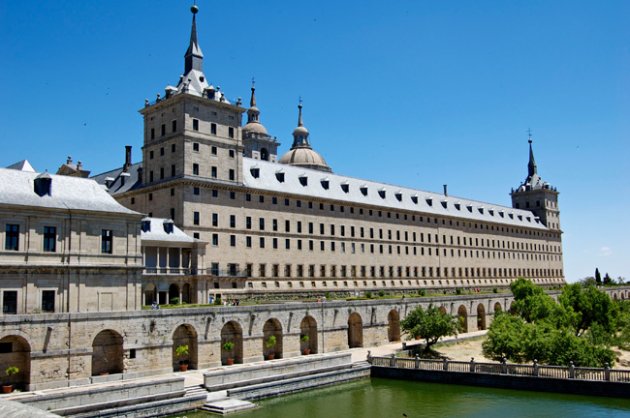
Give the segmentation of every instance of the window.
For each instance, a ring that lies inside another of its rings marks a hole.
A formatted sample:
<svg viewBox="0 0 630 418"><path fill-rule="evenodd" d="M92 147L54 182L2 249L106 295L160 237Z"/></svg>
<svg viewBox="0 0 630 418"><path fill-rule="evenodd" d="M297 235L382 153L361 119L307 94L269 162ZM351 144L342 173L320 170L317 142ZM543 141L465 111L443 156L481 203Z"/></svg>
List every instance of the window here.
<svg viewBox="0 0 630 418"><path fill-rule="evenodd" d="M161 147L160 150L160 156L164 156L165 152L164 147Z"/></svg>
<svg viewBox="0 0 630 418"><path fill-rule="evenodd" d="M230 169L229 172L229 180L235 180L235 171L234 169Z"/></svg>
<svg viewBox="0 0 630 418"><path fill-rule="evenodd" d="M149 181L152 182L154 181L154 172L151 170L149 173Z"/></svg>
<svg viewBox="0 0 630 418"><path fill-rule="evenodd" d="M232 149L230 149L228 153L230 158L234 158L235 156L235 151Z"/></svg>
<svg viewBox="0 0 630 418"><path fill-rule="evenodd" d="M200 193L200 188L198 187L193 187L193 194L195 195L199 195Z"/></svg>
<svg viewBox="0 0 630 418"><path fill-rule="evenodd" d="M217 213L213 213L212 216L212 225L213 227L217 227L218 225L218 215Z"/></svg>
<svg viewBox="0 0 630 418"><path fill-rule="evenodd" d="M234 138L234 129L233 127L229 127L228 130L228 135L230 138ZM232 155L231 155L232 157L234 156ZM232 152L233 154L233 151Z"/></svg>
<svg viewBox="0 0 630 418"><path fill-rule="evenodd" d="M214 246L218 246L219 244L219 239L218 234L214 233L216 234L212 234L212 245Z"/></svg>
<svg viewBox="0 0 630 418"><path fill-rule="evenodd" d="M195 152L199 152L199 143L195 143L197 142L193 143L193 151Z"/></svg>
<svg viewBox="0 0 630 418"><path fill-rule="evenodd" d="M161 136L164 136L166 133L166 126L167 125L163 124L161 126Z"/></svg>
<svg viewBox="0 0 630 418"><path fill-rule="evenodd" d="M44 226L44 241L43 250L46 252L56 252L56 227L52 226Z"/></svg>
<svg viewBox="0 0 630 418"><path fill-rule="evenodd" d="M196 163L194 163L193 166L193 175L199 175L199 165Z"/></svg>
<svg viewBox="0 0 630 418"><path fill-rule="evenodd" d="M219 192L218 194L218 190L214 189L211 192L213 198L218 198Z"/></svg>
<svg viewBox="0 0 630 418"><path fill-rule="evenodd" d="M247 248L251 248L252 246L252 238L250 236L246 236L246 246Z"/></svg>
<svg viewBox="0 0 630 418"><path fill-rule="evenodd" d="M199 129L199 120L197 119L193 119L192 122L192 128L194 131L198 131Z"/></svg>
<svg viewBox="0 0 630 418"><path fill-rule="evenodd" d="M265 219L263 218L259 218L259 228L262 232L265 228Z"/></svg>
<svg viewBox="0 0 630 418"><path fill-rule="evenodd" d="M53 290L46 290L42 291L42 297L41 308L42 312L54 312L55 310L55 293L57 293Z"/></svg>
<svg viewBox="0 0 630 418"><path fill-rule="evenodd" d="M213 155L217 155L217 148L216 146L212 146L211 149L211 154Z"/></svg>
<svg viewBox="0 0 630 418"><path fill-rule="evenodd" d="M171 177L174 177L176 174L176 167L175 165L171 165Z"/></svg>
<svg viewBox="0 0 630 418"><path fill-rule="evenodd" d="M247 216L246 219L246 229L251 229L252 227L252 218L249 216Z"/></svg>
<svg viewBox="0 0 630 418"><path fill-rule="evenodd" d="M17 314L17 291L3 291L3 314Z"/></svg>
<svg viewBox="0 0 630 418"><path fill-rule="evenodd" d="M264 237L260 237L259 240L259 247L261 248L265 248L265 239Z"/></svg>
<svg viewBox="0 0 630 418"><path fill-rule="evenodd" d="M101 241L101 252L103 253L112 254L113 250L113 230L104 229L102 230Z"/></svg>
<svg viewBox="0 0 630 418"><path fill-rule="evenodd" d="M230 235L230 246L235 247L236 245L236 235Z"/></svg>
<svg viewBox="0 0 630 418"><path fill-rule="evenodd" d="M165 175L164 173L164 169L162 166L160 169L160 178L161 180L164 179Z"/></svg>
<svg viewBox="0 0 630 418"><path fill-rule="evenodd" d="M213 178L217 178L217 168L216 166L212 166L211 169L211 177Z"/></svg>
<svg viewBox="0 0 630 418"><path fill-rule="evenodd" d="M5 250L9 250L18 251L19 249L19 225L15 224L6 224L5 246Z"/></svg>
<svg viewBox="0 0 630 418"><path fill-rule="evenodd" d="M193 214L193 224L195 225L199 225L200 221L200 216L198 211L194 211Z"/></svg>
<svg viewBox="0 0 630 418"><path fill-rule="evenodd" d="M152 140L155 139L155 129L153 128L151 128L150 133L150 137Z"/></svg>
<svg viewBox="0 0 630 418"><path fill-rule="evenodd" d="M216 123L211 123L211 134L216 135L217 133L217 127Z"/></svg>

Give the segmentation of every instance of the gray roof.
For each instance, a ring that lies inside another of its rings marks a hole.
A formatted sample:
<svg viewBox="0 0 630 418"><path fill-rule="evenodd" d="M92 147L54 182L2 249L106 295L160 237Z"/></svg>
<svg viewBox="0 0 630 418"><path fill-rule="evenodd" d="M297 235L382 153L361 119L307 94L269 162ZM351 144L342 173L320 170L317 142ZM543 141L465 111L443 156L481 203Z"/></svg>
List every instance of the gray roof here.
<svg viewBox="0 0 630 418"><path fill-rule="evenodd" d="M194 243L195 239L189 236L176 226L173 224L173 233L167 233L164 228L164 222L173 222L169 219L159 218L147 217L142 219L142 222L148 221L150 223L150 227L148 231L141 230L141 239L143 244L150 242L163 242Z"/></svg>
<svg viewBox="0 0 630 418"><path fill-rule="evenodd" d="M449 216L469 221L480 221L545 230L548 229L529 211L441 194L348 177L319 171L247 158L243 158L243 179L245 186L261 190L328 199L344 202L377 206L394 209L408 210L422 214ZM284 182L279 180L277 173L283 173ZM253 175L257 170L258 176Z"/></svg>
<svg viewBox="0 0 630 418"><path fill-rule="evenodd" d="M138 173L138 169L142 167L142 162L131 164L127 172L128 176L126 175L120 176L123 172L123 167L112 170L96 175L90 178L102 185L105 185L108 181L109 178L111 182L107 189L110 194L114 195L126 192L136 187L140 186Z"/></svg>
<svg viewBox="0 0 630 418"><path fill-rule="evenodd" d="M31 165L28 160L22 160L6 167L8 169L20 170L22 171L35 172L34 168Z"/></svg>
<svg viewBox="0 0 630 418"><path fill-rule="evenodd" d="M14 206L28 206L63 209L130 214L139 214L121 205L111 196L94 180L67 176L45 174L52 179L51 194L40 196L34 191L34 181L39 173L0 168L0 204Z"/></svg>

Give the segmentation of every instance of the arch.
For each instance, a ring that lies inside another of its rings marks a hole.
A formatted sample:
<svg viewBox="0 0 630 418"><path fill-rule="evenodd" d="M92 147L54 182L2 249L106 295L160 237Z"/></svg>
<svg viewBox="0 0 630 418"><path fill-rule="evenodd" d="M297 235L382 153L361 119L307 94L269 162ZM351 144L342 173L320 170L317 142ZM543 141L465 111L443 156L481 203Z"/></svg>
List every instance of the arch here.
<svg viewBox="0 0 630 418"><path fill-rule="evenodd" d="M477 307L477 330L485 330L486 328L486 319L485 308L483 304L479 303Z"/></svg>
<svg viewBox="0 0 630 418"><path fill-rule="evenodd" d="M189 283L185 283L182 288L182 303L191 303L191 287Z"/></svg>
<svg viewBox="0 0 630 418"><path fill-rule="evenodd" d="M460 305L457 312L458 320L460 328L461 333L466 333L468 332L468 328L467 317L468 316L466 308L464 305Z"/></svg>
<svg viewBox="0 0 630 418"><path fill-rule="evenodd" d="M267 149L263 147L260 151L260 156L261 160L268 161L269 159L269 153Z"/></svg>
<svg viewBox="0 0 630 418"><path fill-rule="evenodd" d="M108 329L98 333L94 339L92 345L92 376L108 374L115 374L123 372L123 338L118 332Z"/></svg>
<svg viewBox="0 0 630 418"><path fill-rule="evenodd" d="M401 332L400 331L400 319L398 311L396 309L392 309L388 315L388 341L391 342L400 341Z"/></svg>
<svg viewBox="0 0 630 418"><path fill-rule="evenodd" d="M514 315L515 313L516 315L516 310L514 305L514 301L512 301L510 302L509 313Z"/></svg>
<svg viewBox="0 0 630 418"><path fill-rule="evenodd" d="M179 290L179 286L174 283L169 286L169 292L168 303L173 305L172 301L175 297L180 303L179 298L180 297Z"/></svg>
<svg viewBox="0 0 630 418"><path fill-rule="evenodd" d="M271 318L264 323L263 330L263 354L264 358L269 360L282 358L283 350L283 337L282 326L279 320L275 318ZM274 340L275 338L275 344L272 344Z"/></svg>
<svg viewBox="0 0 630 418"><path fill-rule="evenodd" d="M238 322L232 320L226 323L221 330L221 360L224 365L232 363L227 359L231 359L235 363L239 364L242 363L243 357L243 347L242 328ZM225 344L229 342L233 343L233 348L230 350L226 350Z"/></svg>
<svg viewBox="0 0 630 418"><path fill-rule="evenodd" d="M30 354L31 350L30 345L22 336L10 335L0 339L0 346L4 347L0 354L0 369L2 372L2 382L7 385L12 385L17 388L24 390L29 390L28 386L30 383L30 371L31 361ZM20 372L12 376L6 376L3 371L10 366L16 366Z"/></svg>
<svg viewBox="0 0 630 418"><path fill-rule="evenodd" d="M197 333L194 327L188 324L182 324L175 329L172 338L173 342L172 349L172 361L173 371L181 370L180 365L187 365L187 368L196 369L197 367ZM176 351L179 346L188 346L188 355L177 356Z"/></svg>
<svg viewBox="0 0 630 418"><path fill-rule="evenodd" d="M145 285L144 292L144 305L150 305L154 302L157 302L158 298L157 297L157 291L156 286L152 283L148 283Z"/></svg>
<svg viewBox="0 0 630 418"><path fill-rule="evenodd" d="M363 347L363 339L362 318L358 313L354 312L348 317L348 342L349 348Z"/></svg>
<svg viewBox="0 0 630 418"><path fill-rule="evenodd" d="M614 293L613 294L613 298L614 300L618 300L618 296L616 292Z"/></svg>
<svg viewBox="0 0 630 418"><path fill-rule="evenodd" d="M318 345L317 334L317 324L315 320L312 316L308 315L302 319L300 326L300 348L302 353L306 355L309 354L316 354ZM307 338L303 338L306 336Z"/></svg>
<svg viewBox="0 0 630 418"><path fill-rule="evenodd" d="M439 307L439 311L443 314L447 314L448 313L446 307L442 305L442 306Z"/></svg>
<svg viewBox="0 0 630 418"><path fill-rule="evenodd" d="M493 310L495 315L502 312L502 307L500 303L501 302L495 302Z"/></svg>

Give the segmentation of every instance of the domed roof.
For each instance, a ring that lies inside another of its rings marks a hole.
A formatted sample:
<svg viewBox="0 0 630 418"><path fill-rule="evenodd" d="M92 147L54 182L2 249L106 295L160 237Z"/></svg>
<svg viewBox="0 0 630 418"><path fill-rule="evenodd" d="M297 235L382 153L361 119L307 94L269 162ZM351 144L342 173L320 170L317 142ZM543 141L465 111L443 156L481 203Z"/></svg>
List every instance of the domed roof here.
<svg viewBox="0 0 630 418"><path fill-rule="evenodd" d="M293 134L293 136L308 136L309 132L307 128L303 126L298 126L294 129Z"/></svg>
<svg viewBox="0 0 630 418"><path fill-rule="evenodd" d="M306 147L292 148L280 158L279 163L286 164L323 171L330 172L332 171L322 156L311 148Z"/></svg>
<svg viewBox="0 0 630 418"><path fill-rule="evenodd" d="M268 135L268 133L266 129L261 123L257 122L248 122L242 129L243 133L252 133L262 135Z"/></svg>

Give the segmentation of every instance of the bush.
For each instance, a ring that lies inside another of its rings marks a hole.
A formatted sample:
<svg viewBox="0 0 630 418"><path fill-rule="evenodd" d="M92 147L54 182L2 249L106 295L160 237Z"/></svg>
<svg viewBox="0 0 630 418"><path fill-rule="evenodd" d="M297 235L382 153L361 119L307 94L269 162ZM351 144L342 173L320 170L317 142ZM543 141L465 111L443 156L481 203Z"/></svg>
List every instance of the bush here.
<svg viewBox="0 0 630 418"><path fill-rule="evenodd" d="M367 291L366 293L365 291L365 297L369 299L371 299L373 296L371 291Z"/></svg>
<svg viewBox="0 0 630 418"><path fill-rule="evenodd" d="M385 292L383 290L379 290L378 295L379 297L383 297L385 296Z"/></svg>
<svg viewBox="0 0 630 418"><path fill-rule="evenodd" d="M417 294L422 297L422 296L426 296L426 290L422 289L418 290Z"/></svg>
<svg viewBox="0 0 630 418"><path fill-rule="evenodd" d="M180 303L180 301L179 297L174 297L170 299L169 302L172 305L176 305Z"/></svg>

